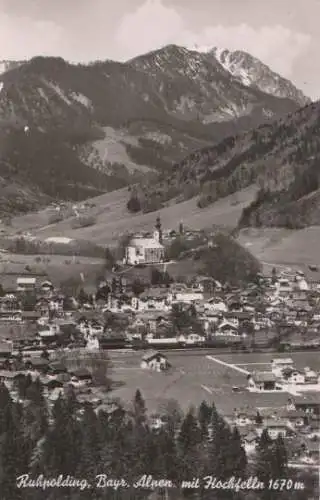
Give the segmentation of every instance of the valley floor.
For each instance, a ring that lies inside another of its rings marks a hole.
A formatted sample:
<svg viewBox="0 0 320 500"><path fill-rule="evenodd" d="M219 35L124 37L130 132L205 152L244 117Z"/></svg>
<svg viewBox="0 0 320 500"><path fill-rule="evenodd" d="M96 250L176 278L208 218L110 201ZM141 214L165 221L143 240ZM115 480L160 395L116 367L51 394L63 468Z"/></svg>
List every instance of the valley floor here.
<svg viewBox="0 0 320 500"><path fill-rule="evenodd" d="M251 393L246 390L247 384L247 372L252 372L256 370L270 370L270 363L272 358L282 356L270 353L238 354L214 354L210 355L188 352L166 352L167 357L172 366L172 371L161 373L141 369L140 364L142 352L125 353L110 351L110 355L112 363L112 379L119 382L119 387L114 391L114 395L127 402L132 401L136 388L140 389L148 405L149 411L157 411L166 401L176 399L184 410L188 409L190 405L199 406L204 399L209 403L214 402L219 410L225 415L231 415L235 408L243 408L247 406L254 408L274 408L286 405L290 396L290 392ZM319 353L313 352L289 353L297 368L308 366L317 370L319 362ZM243 388L242 392L232 392L232 386Z"/></svg>

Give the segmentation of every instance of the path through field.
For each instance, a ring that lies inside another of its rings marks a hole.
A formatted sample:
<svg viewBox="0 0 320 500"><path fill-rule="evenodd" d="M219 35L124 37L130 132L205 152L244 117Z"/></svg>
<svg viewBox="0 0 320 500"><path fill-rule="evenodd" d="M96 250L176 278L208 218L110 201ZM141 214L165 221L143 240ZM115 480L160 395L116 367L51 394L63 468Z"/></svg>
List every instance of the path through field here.
<svg viewBox="0 0 320 500"><path fill-rule="evenodd" d="M206 358L217 363L227 367L235 370L239 372L247 375L251 373L249 371L239 367L239 366L233 364L227 363L221 360L210 355L207 355Z"/></svg>

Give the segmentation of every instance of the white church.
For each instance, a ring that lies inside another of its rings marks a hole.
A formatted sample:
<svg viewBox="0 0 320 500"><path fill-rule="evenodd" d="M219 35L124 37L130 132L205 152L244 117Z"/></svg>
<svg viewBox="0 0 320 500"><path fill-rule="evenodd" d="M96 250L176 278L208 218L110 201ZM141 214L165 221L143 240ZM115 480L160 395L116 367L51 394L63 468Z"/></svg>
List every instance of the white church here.
<svg viewBox="0 0 320 500"><path fill-rule="evenodd" d="M158 216L153 237L147 237L136 235L132 238L129 244L126 248L125 259L124 258L125 263L130 265L143 264L159 263L164 261L165 249L162 243L162 232L160 219Z"/></svg>

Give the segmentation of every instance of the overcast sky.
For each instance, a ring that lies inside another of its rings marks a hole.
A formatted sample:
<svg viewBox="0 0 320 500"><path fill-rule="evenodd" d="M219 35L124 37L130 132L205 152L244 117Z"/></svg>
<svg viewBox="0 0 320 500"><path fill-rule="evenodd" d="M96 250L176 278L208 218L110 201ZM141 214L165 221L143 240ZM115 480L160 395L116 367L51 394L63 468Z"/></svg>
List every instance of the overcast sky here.
<svg viewBox="0 0 320 500"><path fill-rule="evenodd" d="M282 75L290 79L308 95L313 98L320 98L320 32L319 28L320 10L320 0L41 0L0 0L0 59L25 59L37 55L57 55L74 62L102 59L124 60L170 43L175 43L187 46L216 46L224 48L245 50L260 59Z"/></svg>

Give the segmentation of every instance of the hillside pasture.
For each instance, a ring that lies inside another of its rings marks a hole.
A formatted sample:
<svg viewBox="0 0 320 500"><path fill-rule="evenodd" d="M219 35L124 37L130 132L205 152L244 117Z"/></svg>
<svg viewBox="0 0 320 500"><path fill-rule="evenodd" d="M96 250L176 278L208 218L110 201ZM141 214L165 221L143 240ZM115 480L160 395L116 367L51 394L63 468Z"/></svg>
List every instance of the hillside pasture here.
<svg viewBox="0 0 320 500"><path fill-rule="evenodd" d="M130 214L126 207L130 194L127 189L123 189L102 195L89 201L96 206L88 209L86 214L96 218L96 224L92 226L83 228L73 228L74 217L68 218L55 224L48 225L48 217L42 212L14 218L12 224L15 231L19 229L27 230L36 236L44 239L51 236L67 236L71 238L89 240L99 244L112 245L117 241L120 235L127 232L148 231L153 229L157 215L161 217L163 229L177 229L181 221L188 227L195 229L209 228L216 225L235 227L241 214L243 208L249 204L254 198L256 189L252 187L220 200L204 209L200 209L197 205L197 198L193 198L187 201L166 207L156 212L146 213ZM45 222L41 227L41 220Z"/></svg>
<svg viewBox="0 0 320 500"><path fill-rule="evenodd" d="M256 194L256 188L252 186L220 200L201 210L197 205L197 197L183 202L166 207L156 212L146 213L130 214L126 207L130 194L127 188L111 192L88 200L89 204L94 205L87 209L85 215L96 218L96 223L90 227L74 228L75 217L70 217L60 222L53 224L49 224L49 210L44 210L13 218L11 228L1 225L0 229L4 230L9 233L20 231L30 231L33 235L43 239L54 236L64 236L77 239L88 240L98 244L109 245L115 245L120 235L127 232L148 231L153 229L157 214L161 217L163 228L168 229L177 229L181 221L187 227L195 229L209 228L213 226L221 226L234 228L237 224L243 208L252 202ZM284 228L248 228L240 231L238 241L256 257L263 262L274 264L300 266L306 267L311 264L320 264L320 255L318 251L320 244L320 225L298 230L291 230Z"/></svg>
<svg viewBox="0 0 320 500"><path fill-rule="evenodd" d="M320 265L320 255L318 250L320 247L320 226L314 226L298 230L291 230L283 228L253 228L243 229L240 233L239 238L239 242L255 255L259 260L271 263L304 267L304 271L308 265L313 264Z"/></svg>
<svg viewBox="0 0 320 500"><path fill-rule="evenodd" d="M45 272L54 285L58 286L65 281L72 279L81 282L81 272L84 278L83 286L92 287L96 282L98 275L102 275L104 271L104 260L85 257L77 257L73 258L69 256L57 255L44 256L8 254L2 254L0 260L1 281L8 286L16 287L16 276L29 274L25 266L30 268L32 273Z"/></svg>

